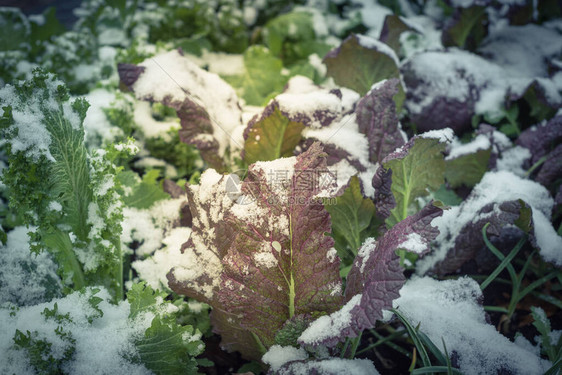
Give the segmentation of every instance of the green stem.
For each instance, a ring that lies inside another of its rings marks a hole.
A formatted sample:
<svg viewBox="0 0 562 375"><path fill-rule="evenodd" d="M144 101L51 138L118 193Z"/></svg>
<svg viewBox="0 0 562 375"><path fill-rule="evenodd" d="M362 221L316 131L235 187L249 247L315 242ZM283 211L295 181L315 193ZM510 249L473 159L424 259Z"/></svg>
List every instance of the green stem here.
<svg viewBox="0 0 562 375"><path fill-rule="evenodd" d="M289 292L289 318L292 318L295 314L295 283L293 273L293 251L292 240L293 236L292 229L292 222L291 215L289 215L289 219L290 239L289 237L290 245L290 269Z"/></svg>
<svg viewBox="0 0 562 375"><path fill-rule="evenodd" d="M350 356L349 358L352 359L355 357L357 349L361 341L362 334L362 330L357 337L353 339L352 340L352 346Z"/></svg>
<svg viewBox="0 0 562 375"><path fill-rule="evenodd" d="M547 160L547 156L544 156L541 158L529 168L525 174L526 178L527 177L530 175L540 166Z"/></svg>

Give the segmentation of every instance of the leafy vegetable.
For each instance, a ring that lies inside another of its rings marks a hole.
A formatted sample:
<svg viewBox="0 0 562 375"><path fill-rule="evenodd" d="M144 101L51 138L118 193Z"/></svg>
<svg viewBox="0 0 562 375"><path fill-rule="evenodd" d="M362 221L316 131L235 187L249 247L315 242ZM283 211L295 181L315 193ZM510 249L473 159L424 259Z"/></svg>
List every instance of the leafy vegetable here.
<svg viewBox="0 0 562 375"><path fill-rule="evenodd" d="M324 58L324 63L326 64L328 76L333 77L335 82L340 85L357 91L360 95L364 95L370 90L372 85L384 79L393 78L398 78L400 74L398 68L398 60L393 50L383 43L375 39L365 36L352 34L342 42L340 46L330 51ZM350 67L347 61L356 61L359 65Z"/></svg>
<svg viewBox="0 0 562 375"><path fill-rule="evenodd" d="M358 250L365 239L370 233L368 230L375 215L375 207L372 200L363 196L362 191L361 184L358 178L354 176L350 180L349 184L341 196L336 198L336 204L325 204L325 208L330 214L332 222L332 234L334 238L343 237L346 243L339 246L336 239L336 248L341 259L344 264L351 264Z"/></svg>
<svg viewBox="0 0 562 375"><path fill-rule="evenodd" d="M253 163L257 161L269 161L284 157L292 156L294 150L301 140L301 133L304 128L303 124L296 121L292 121L283 115L276 102L272 102L260 116L253 119L245 130L244 134L245 138L244 159L247 163Z"/></svg>
<svg viewBox="0 0 562 375"><path fill-rule="evenodd" d="M475 50L487 34L488 15L484 6L471 6L466 8L456 8L453 16L444 28L442 36L442 41L444 46L455 46L471 50Z"/></svg>
<svg viewBox="0 0 562 375"><path fill-rule="evenodd" d="M410 213L412 203L418 198L429 194L428 188L437 190L443 182L443 176L445 165L442 153L444 151L445 145L435 138L414 137L406 144L382 160L383 169L379 169L373 180L373 184L376 188L384 185L384 179L390 177L390 169L392 181L391 189L397 206L390 210L390 216L386 221L387 225L392 226L406 218Z"/></svg>
<svg viewBox="0 0 562 375"><path fill-rule="evenodd" d="M194 279L177 267L169 275L170 285L176 292L197 295L203 294L214 309L211 316L216 331L221 333L223 348L238 350L248 358L259 358L275 341L275 334L289 318L302 314L315 317L334 310L341 304L341 285L338 260L335 251L330 251L334 241L323 233L329 231L329 215L324 209L320 201L313 199L319 191L319 186L311 185L311 175L325 171L325 160L319 145L314 145L306 152L293 159L279 159L285 161L290 178L277 180L270 174L281 172L277 164L258 163L250 166L249 173L242 186L242 194L256 199L249 205L234 205L229 213L225 213L225 221L220 228L213 223L214 236L210 238L203 234L204 229L196 225L203 222L201 208L191 205L194 216L194 234L183 251L191 252L200 259L211 256L202 253L210 251L197 246L197 236L207 238L217 244L213 256L216 266L213 289L209 290L204 278ZM207 195L203 187L194 190ZM202 181L212 178L202 175ZM308 264L316 264L313 269ZM217 189L218 186L205 188ZM209 212L222 207L218 206Z"/></svg>

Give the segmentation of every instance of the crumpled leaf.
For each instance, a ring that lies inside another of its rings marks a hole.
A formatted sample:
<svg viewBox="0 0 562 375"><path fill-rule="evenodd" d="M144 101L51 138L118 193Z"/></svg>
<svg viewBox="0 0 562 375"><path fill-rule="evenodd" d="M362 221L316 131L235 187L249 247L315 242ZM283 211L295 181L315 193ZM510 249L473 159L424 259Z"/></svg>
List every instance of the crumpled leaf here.
<svg viewBox="0 0 562 375"><path fill-rule="evenodd" d="M390 210L390 215L386 220L387 225L391 227L407 217L411 210L412 203L418 198L429 194L428 189L437 190L444 182L443 177L445 166L443 154L446 145L435 138L425 138L417 136L408 141L405 145L383 159L380 170L375 175L373 179L373 186L377 188L385 185L384 178L392 178L391 190L395 200L396 206ZM386 208L393 203L387 198ZM392 170L392 174L388 173L387 170ZM383 197L379 196L376 203ZM381 207L382 213L386 209Z"/></svg>
<svg viewBox="0 0 562 375"><path fill-rule="evenodd" d="M324 62L327 68L327 75L333 78L338 85L350 88L354 90L363 96L371 89L372 85L384 79L395 78L400 78L400 73L398 67L398 58L392 49L385 44L375 39L361 35L352 34L344 40L340 46L330 51L324 58ZM350 61L356 62L356 64L350 65Z"/></svg>
<svg viewBox="0 0 562 375"><path fill-rule="evenodd" d="M359 131L367 135L369 142L369 158L372 163L381 162L383 158L405 143L399 128L399 121L396 112L396 106L392 98L399 92L400 83L398 79L390 79L381 83L374 88L364 97L358 102L356 110L357 120L359 127Z"/></svg>
<svg viewBox="0 0 562 375"><path fill-rule="evenodd" d="M444 46L449 47L453 46L474 51L487 34L487 30L488 16L486 12L486 7L475 5L464 8L456 8L452 18L448 20L443 30L441 39Z"/></svg>
<svg viewBox="0 0 562 375"><path fill-rule="evenodd" d="M212 167L219 171L224 171L228 169L225 155L230 147L243 148L231 136L234 129L241 125L241 110L238 104L238 99L233 88L216 75L201 69L177 51L172 51L164 54L149 58L139 65L119 64L118 69L122 82L132 89L138 99L161 103L176 110L182 128L179 132L180 141L196 146L199 150L203 159Z"/></svg>
<svg viewBox="0 0 562 375"><path fill-rule="evenodd" d="M324 345L333 346L345 338L355 337L365 329L374 327L377 320L382 319L382 311L392 307L392 301L399 297L399 291L406 280L403 273L396 250L401 249L410 250L422 254L428 251L430 242L435 239L439 232L431 223L433 219L442 214L442 210L436 206L430 203L419 212L410 216L393 227L377 240L370 238L365 241L360 249L348 276L345 293L346 305L334 313L328 316L321 317L311 324L299 338L299 344L304 345Z"/></svg>
<svg viewBox="0 0 562 375"><path fill-rule="evenodd" d="M331 312L342 304L341 281L339 274L339 261L333 248L333 239L324 234L330 230L330 217L320 201L314 197L320 192L319 186L312 184L319 173L327 173L324 155L320 146L316 143L306 152L293 159L283 159L251 165L238 196L229 195L239 203L223 203L229 199L227 177L208 171L201 176L201 186L188 186L188 198L193 216L193 230L191 238L183 247L184 254L194 260L173 269L168 275L170 286L175 292L201 298L213 307L211 317L215 332L221 335L223 349L240 351L245 358L258 359L275 341L275 334L288 319L300 314L315 317Z"/></svg>

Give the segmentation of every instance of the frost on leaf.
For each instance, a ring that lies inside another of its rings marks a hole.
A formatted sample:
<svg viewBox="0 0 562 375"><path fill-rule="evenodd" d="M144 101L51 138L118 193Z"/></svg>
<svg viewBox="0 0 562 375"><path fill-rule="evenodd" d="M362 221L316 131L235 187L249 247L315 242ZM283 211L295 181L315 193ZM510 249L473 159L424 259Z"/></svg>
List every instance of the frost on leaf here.
<svg viewBox="0 0 562 375"><path fill-rule="evenodd" d="M193 234L183 250L194 254L194 271L202 274L183 275L184 270L176 268L169 273L170 286L175 292L201 298L201 289L208 291L201 299L214 307L211 317L215 332L221 335L223 349L240 351L246 358L259 359L266 349L275 343L275 335L288 319L300 314L314 318L333 311L341 305L342 297L340 293L333 293L334 287L341 284L338 259L327 256L333 246L333 239L325 234L331 227L329 214L316 197L320 189L312 183L317 173L326 173L325 157L320 146L315 143L307 152L296 157L252 164L241 190L242 196L227 210L227 205L217 206L218 202L224 202L224 177L216 174L201 177L202 187L189 187L189 200L193 216ZM214 272L211 276L208 272L209 266L201 262L205 251ZM283 170L288 173L275 174Z"/></svg>
<svg viewBox="0 0 562 375"><path fill-rule="evenodd" d="M374 327L377 320L382 319L382 311L392 307L392 301L399 297L399 291L405 280L396 250L404 248L418 252L423 253L429 250L429 244L439 233L436 227L431 225L432 220L442 214L442 210L430 203L419 212L410 216L393 227L377 240L370 238L365 241L360 249L348 276L345 294L346 304L343 308L328 316L321 317L311 324L298 339L300 344L334 346L343 339L347 337L356 337L362 330Z"/></svg>
<svg viewBox="0 0 562 375"><path fill-rule="evenodd" d="M128 64L120 64L118 70L122 82L134 91L135 95L138 99L154 102L159 102L176 110L182 127L179 132L180 138L183 142L194 145L200 150L202 158L211 166L220 171L224 171L226 167L224 159L226 150L230 147L242 147L235 142L231 145L231 135L234 129L241 124L241 110L238 104L238 99L233 89L217 75L203 70L177 51L172 51L148 59L137 66Z"/></svg>
<svg viewBox="0 0 562 375"><path fill-rule="evenodd" d="M416 262L417 273L423 274L431 270L440 274L444 274L456 270L468 260L473 259L484 245L481 232L484 225L490 223L487 234L491 237L502 237L504 228L515 227L530 233L533 245L540 249L540 254L546 261L562 265L562 238L558 236L550 221L551 214L554 202L546 188L535 182L521 178L509 172L501 171L486 173L479 184L474 187L470 195L458 206L453 207L446 211L441 218L434 220L440 232L431 253Z"/></svg>

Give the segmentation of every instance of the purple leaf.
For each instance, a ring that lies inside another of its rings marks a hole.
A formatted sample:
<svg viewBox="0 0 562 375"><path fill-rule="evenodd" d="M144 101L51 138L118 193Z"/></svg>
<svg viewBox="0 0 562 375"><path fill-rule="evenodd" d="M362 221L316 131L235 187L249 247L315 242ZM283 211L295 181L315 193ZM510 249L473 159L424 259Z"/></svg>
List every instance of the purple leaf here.
<svg viewBox="0 0 562 375"><path fill-rule="evenodd" d="M343 300L338 258L331 237L327 235L331 227L330 216L316 195L328 187L313 183L324 174L330 177L326 169L325 156L319 144L313 144L308 151L296 157L252 164L238 194L234 194L229 184L230 176L222 176L209 169L201 177L201 186L188 186L188 199L193 217L192 236L182 248L185 256L168 275L170 288L178 293L198 298L214 307L211 318L215 332L221 335L223 349L240 351L244 357L258 360L266 349L275 343L275 335L287 320L297 315L314 318L333 311L341 306Z"/></svg>
<svg viewBox="0 0 562 375"><path fill-rule="evenodd" d="M366 240L360 249L348 276L345 297L347 302L343 308L328 316L321 317L314 322L303 333L299 339L300 345L320 345L334 346L339 342L349 337L356 337L362 330L374 327L377 320L382 319L382 311L392 307L392 301L399 297L399 291L405 280L396 250L403 248L416 251L421 254L429 250L429 243L437 237L439 231L430 224L434 218L442 214L442 210L430 203L419 212L398 223L377 240L371 238Z"/></svg>
<svg viewBox="0 0 562 375"><path fill-rule="evenodd" d="M562 144L560 144L548 154L545 161L536 177L536 181L547 187L549 187L555 183L562 175Z"/></svg>
<svg viewBox="0 0 562 375"><path fill-rule="evenodd" d="M544 156L548 154L554 146L562 142L562 116L556 116L546 123L541 125L537 125L528 129L521 133L516 142L517 145L524 147L530 150L532 154L532 158L531 163L535 163Z"/></svg>
<svg viewBox="0 0 562 375"><path fill-rule="evenodd" d="M461 228L459 233L455 240L454 245L449 251L445 259L435 264L433 268L433 272L442 275L453 273L468 261L475 258L478 253L485 245L481 232L486 223L490 223L487 229L487 236L499 237L502 232L502 228L506 226L515 224L522 229L529 231L531 223L531 209L523 200L515 200L501 203L502 204L490 203L481 208L474 217L483 217L475 221L471 221Z"/></svg>
<svg viewBox="0 0 562 375"><path fill-rule="evenodd" d="M225 157L232 141L237 148L243 148L230 136L235 128L241 125L241 110L238 104L238 99L233 89L218 76L201 69L178 51L172 51L167 53L150 58L138 65L122 64L119 69L120 79L133 91L138 99L153 102L158 102L175 109L179 118L182 128L179 132L180 138L183 142L196 146L199 150L203 159L212 167L219 171L227 170Z"/></svg>
<svg viewBox="0 0 562 375"><path fill-rule="evenodd" d="M145 69L144 67L133 65L135 64L118 64L118 73L121 81L129 90L133 90L133 86Z"/></svg>
<svg viewBox="0 0 562 375"><path fill-rule="evenodd" d="M359 127L359 131L365 134L369 141L369 158L372 163L381 162L384 157L389 154L397 148L403 145L404 141L399 129L399 121L396 112L396 107L393 98L398 92L398 87L399 83L398 79L391 79L382 82L370 91L359 102L356 109L357 121Z"/></svg>
<svg viewBox="0 0 562 375"><path fill-rule="evenodd" d="M235 234L232 242L222 261L224 269L221 275L221 287L217 293L216 303L230 313L241 329L251 332L260 344L267 348L274 344L275 334L287 320L300 313L314 317L332 312L340 306L342 301L339 261L333 248L333 239L325 234L330 231L330 217L319 200L313 199L320 189L310 184L315 175L325 169L325 159L319 145L315 144L305 153L300 155L290 167L294 172L289 180L276 181L269 173L279 171L279 161L268 163L257 163L251 166L242 187L242 194L256 198L254 205L242 214L236 209L225 217L229 224L228 230ZM221 335L229 334L229 327L215 327Z"/></svg>
<svg viewBox="0 0 562 375"><path fill-rule="evenodd" d="M385 170L384 168L378 168L373 179L372 183L375 190L375 198L374 198L377 215L385 221L390 216L391 212L396 206L396 201L391 189L392 181L392 169Z"/></svg>

